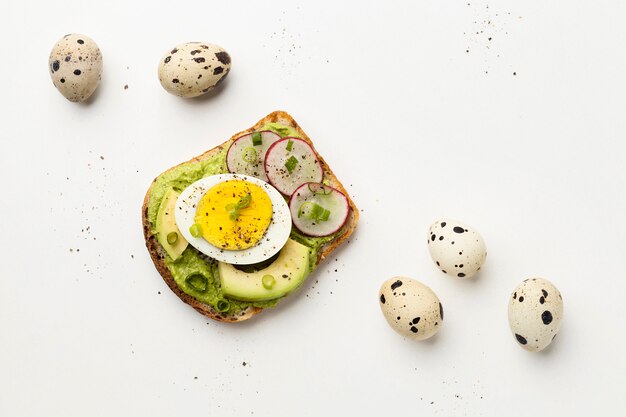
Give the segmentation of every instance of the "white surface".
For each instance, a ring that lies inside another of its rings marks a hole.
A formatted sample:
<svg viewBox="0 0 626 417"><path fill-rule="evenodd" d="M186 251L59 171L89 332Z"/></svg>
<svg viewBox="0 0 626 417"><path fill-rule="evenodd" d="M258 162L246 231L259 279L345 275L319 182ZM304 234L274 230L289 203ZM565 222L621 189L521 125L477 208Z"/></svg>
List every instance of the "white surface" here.
<svg viewBox="0 0 626 417"><path fill-rule="evenodd" d="M625 416L626 220L624 81L626 58L623 2L474 1L338 2L169 2L1 2L0 33L4 41L2 65L2 143L0 173L4 180L0 229L4 259L0 283L0 416L340 415L547 416ZM355 236L312 276L297 295L251 321L236 326L209 321L176 298L156 272L144 247L139 212L149 182L163 170L214 146L276 109L288 110L307 131L363 212ZM233 70L219 93L200 100L183 100L165 93L156 76L158 58L171 46L194 39L222 44L233 56ZM564 325L553 347L541 354L531 354L516 346L507 324L507 296L523 278L542 275L557 284L565 300ZM409 275L432 287L444 303L445 325L435 339L422 344L401 339L387 325L376 302L379 284L393 275ZM95 98L88 106L69 103L54 88L45 67L50 49L62 35L82 31L98 43L104 55L104 78ZM479 278L460 282L440 273L429 259L425 235L430 222L446 215L474 225L484 236L490 254Z"/></svg>

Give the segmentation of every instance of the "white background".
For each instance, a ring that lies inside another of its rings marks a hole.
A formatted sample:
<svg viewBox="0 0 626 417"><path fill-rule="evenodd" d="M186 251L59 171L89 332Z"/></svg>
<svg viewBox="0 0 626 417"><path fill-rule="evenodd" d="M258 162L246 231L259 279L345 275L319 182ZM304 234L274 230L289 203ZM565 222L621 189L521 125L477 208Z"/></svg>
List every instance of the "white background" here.
<svg viewBox="0 0 626 417"><path fill-rule="evenodd" d="M0 279L0 414L4 416L77 416L268 415L619 416L626 415L626 219L625 24L626 3L617 1L485 1L328 2L258 1L145 2L60 0L46 2L4 1L0 4L1 66L1 152L0 157L2 262ZM234 325L210 321L180 301L157 275L143 243L140 209L146 188L159 172L215 146L277 108L290 112L313 140L361 209L361 221L353 238L314 273L298 293L251 321ZM534 275L551 279L564 295L565 315L560 335L546 352L532 355L518 347L507 325L507 298L519 282ZM233 68L223 87L209 97L185 101L162 90L156 75L159 58L177 43L196 41L219 43L232 54ZM422 343L405 340L388 328L377 303L379 284L397 274L424 281L439 295L446 311L445 324L436 338ZM68 103L52 86L47 67L48 54L56 41L69 32L85 33L98 43L104 55L103 81L89 104ZM439 217L456 217L480 230L490 255L478 278L461 282L439 272L429 258L426 242L427 226Z"/></svg>

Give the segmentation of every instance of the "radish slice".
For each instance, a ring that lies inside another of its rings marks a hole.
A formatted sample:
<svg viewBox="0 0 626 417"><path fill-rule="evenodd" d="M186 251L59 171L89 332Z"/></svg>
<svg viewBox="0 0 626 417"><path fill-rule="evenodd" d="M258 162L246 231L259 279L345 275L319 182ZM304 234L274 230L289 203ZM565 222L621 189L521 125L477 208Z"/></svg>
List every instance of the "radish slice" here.
<svg viewBox="0 0 626 417"><path fill-rule="evenodd" d="M249 175L260 179L266 182L268 181L264 168L266 152L275 142L281 139L279 135L271 131L263 131L247 134L236 139L231 145L227 153L226 160L228 171L231 173Z"/></svg>
<svg viewBox="0 0 626 417"><path fill-rule="evenodd" d="M310 182L302 185L294 192L290 199L289 204L292 220L296 228L307 235L317 237L330 235L341 229L347 221L350 209L349 203L347 198L343 193L336 189L323 184Z"/></svg>
<svg viewBox="0 0 626 417"><path fill-rule="evenodd" d="M265 171L270 183L283 194L290 196L299 187L304 183L309 182L321 182L323 178L323 172L322 167L314 151L308 143L298 138L288 137L275 142L266 153L265 162Z"/></svg>

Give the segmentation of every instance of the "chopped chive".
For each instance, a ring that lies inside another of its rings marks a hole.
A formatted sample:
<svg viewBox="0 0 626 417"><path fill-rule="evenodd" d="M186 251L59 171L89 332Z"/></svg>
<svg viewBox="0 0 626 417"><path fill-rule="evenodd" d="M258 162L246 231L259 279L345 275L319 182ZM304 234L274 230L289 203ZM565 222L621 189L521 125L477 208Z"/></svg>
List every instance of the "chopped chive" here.
<svg viewBox="0 0 626 417"><path fill-rule="evenodd" d="M321 206L317 204L314 204L309 214L309 218L313 219L317 219L321 217L322 216L324 212L324 208Z"/></svg>
<svg viewBox="0 0 626 417"><path fill-rule="evenodd" d="M253 147L249 147L243 150L242 159L249 164L254 163L257 161L257 152Z"/></svg>
<svg viewBox="0 0 626 417"><path fill-rule="evenodd" d="M241 198L237 204L237 207L240 208L245 208L249 206L251 201L251 195L252 194L248 193L243 197Z"/></svg>
<svg viewBox="0 0 626 417"><path fill-rule="evenodd" d="M190 287L197 291L204 292L207 288L207 278L203 275L199 273L195 273L188 276L185 281Z"/></svg>
<svg viewBox="0 0 626 417"><path fill-rule="evenodd" d="M202 231L200 227L197 223L195 223L190 226L189 231L192 236L196 238L198 238L202 237Z"/></svg>
<svg viewBox="0 0 626 417"><path fill-rule="evenodd" d="M178 239L178 233L176 232L170 232L167 236L167 240L168 244L172 245L176 243Z"/></svg>
<svg viewBox="0 0 626 417"><path fill-rule="evenodd" d="M327 221L331 213L330 210L326 209L320 205L316 203L310 202L304 202L300 207L298 211L298 217L304 217L311 220L318 221Z"/></svg>
<svg viewBox="0 0 626 417"><path fill-rule="evenodd" d="M288 151L292 151L294 141L290 139L287 144L286 149Z"/></svg>
<svg viewBox="0 0 626 417"><path fill-rule="evenodd" d="M298 160L292 155L285 163L284 165L287 169L290 175L292 173L298 163Z"/></svg>
<svg viewBox="0 0 626 417"><path fill-rule="evenodd" d="M220 312L227 312L230 308L230 303L228 300L224 299L220 299L217 303L216 305L216 309Z"/></svg>
<svg viewBox="0 0 626 417"><path fill-rule="evenodd" d="M274 276L267 274L262 277L262 284L265 289L272 289L275 284L275 280Z"/></svg>
<svg viewBox="0 0 626 417"><path fill-rule="evenodd" d="M251 194L247 193L246 195L240 198L236 204L228 204L225 208L229 213L229 217L232 221L236 220L239 216L240 210L249 206L251 201Z"/></svg>
<svg viewBox="0 0 626 417"><path fill-rule="evenodd" d="M309 182L308 187L308 188L313 194L318 195L329 195L332 191L332 189L322 184L310 183ZM319 188L316 190L311 187L315 185L319 185Z"/></svg>
<svg viewBox="0 0 626 417"><path fill-rule="evenodd" d="M302 217L303 216L308 217L308 213L313 210L310 208L312 207L314 203L310 202L306 202L302 204L301 205L298 211L298 218Z"/></svg>
<svg viewBox="0 0 626 417"><path fill-rule="evenodd" d="M252 135L252 142L254 146L262 145L262 137L260 132L254 132Z"/></svg>

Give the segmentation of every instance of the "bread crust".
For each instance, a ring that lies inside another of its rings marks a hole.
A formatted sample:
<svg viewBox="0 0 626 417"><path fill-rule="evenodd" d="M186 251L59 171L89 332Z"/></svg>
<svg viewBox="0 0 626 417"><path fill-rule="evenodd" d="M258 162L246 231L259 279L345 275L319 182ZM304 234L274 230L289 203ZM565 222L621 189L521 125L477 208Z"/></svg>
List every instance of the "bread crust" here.
<svg viewBox="0 0 626 417"><path fill-rule="evenodd" d="M199 301L182 291L175 281L165 261L165 252L152 232L152 226L148 219L148 209L152 188L160 176L180 165L208 158L219 152L231 141L241 136L258 130L267 123L279 123L296 129L301 136L313 149L320 162L324 172L324 179L329 181L330 185L339 190L347 197L351 210L346 224L342 229L341 234L330 242L322 246L318 252L317 266L345 241L353 232L358 222L359 213L357 208L344 187L332 171L321 155L316 150L311 140L292 117L284 111L275 111L260 120L253 126L232 136L229 140L202 154L169 169L154 179L146 193L142 208L142 218L143 230L146 246L153 262L157 270L171 290L183 301L200 313L214 320L226 322L238 322L248 320L263 310L262 308L250 307L238 315L223 315L212 307Z"/></svg>

